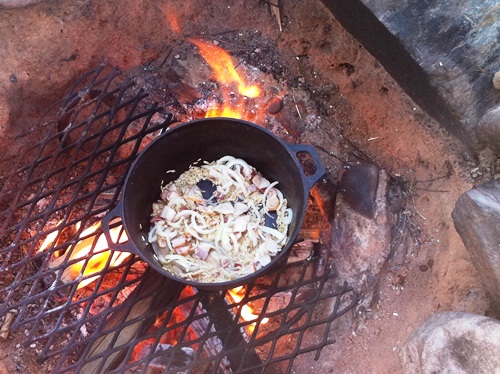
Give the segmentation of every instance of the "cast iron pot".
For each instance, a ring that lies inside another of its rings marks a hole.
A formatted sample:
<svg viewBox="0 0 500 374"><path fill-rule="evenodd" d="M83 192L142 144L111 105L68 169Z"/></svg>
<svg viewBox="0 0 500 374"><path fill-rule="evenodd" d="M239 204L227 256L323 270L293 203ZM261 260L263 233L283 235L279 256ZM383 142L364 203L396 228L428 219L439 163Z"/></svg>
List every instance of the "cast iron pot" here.
<svg viewBox="0 0 500 374"><path fill-rule="evenodd" d="M228 289L248 283L267 272L280 261L293 244L298 234L304 218L309 191L325 172L315 148L309 145L299 145L286 143L264 128L246 121L224 118L209 118L189 122L170 129L153 141L137 158L132 165L126 178L121 198L117 206L102 219L102 225L110 250L130 252L140 256L145 262L159 273L174 280L203 289ZM273 258L271 263L252 274L230 281L215 283L201 283L180 278L165 270L154 257L151 244L147 242L152 204L160 199L160 186L178 178L193 163L200 159L210 162L227 155L243 159L269 180L279 182L277 186L284 194L293 213L293 219L289 227L287 240L281 251ZM112 241L109 234L110 221L120 217L129 241L119 244ZM308 153L316 165L314 175L306 176L296 155L302 152ZM174 173L166 172L175 169Z"/></svg>

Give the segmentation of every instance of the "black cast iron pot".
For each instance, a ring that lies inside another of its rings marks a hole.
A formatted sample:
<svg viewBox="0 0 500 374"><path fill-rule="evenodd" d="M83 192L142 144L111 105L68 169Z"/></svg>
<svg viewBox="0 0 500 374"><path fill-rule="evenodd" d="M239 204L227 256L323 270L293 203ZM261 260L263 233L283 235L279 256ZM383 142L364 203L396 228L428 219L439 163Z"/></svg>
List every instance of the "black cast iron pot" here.
<svg viewBox="0 0 500 374"><path fill-rule="evenodd" d="M155 139L137 158L132 165L126 178L120 203L102 219L102 225L110 249L129 252L139 255L144 261L161 274L174 280L200 288L209 289L228 289L248 283L267 272L280 261L293 244L298 234L304 218L309 191L325 172L314 146L290 144L285 142L267 130L257 125L242 120L223 118L209 118L193 121L177 126ZM160 186L178 178L193 163L200 159L210 162L228 154L243 159L269 180L279 182L278 186L288 201L288 205L293 211L293 219L289 227L287 241L280 253L273 258L271 263L252 274L228 282L212 283L202 283L179 278L162 268L161 264L154 258L151 244L147 242L152 204L160 199ZM121 218L124 228L129 239L126 243L117 244L112 241L109 234L109 223L116 218ZM296 155L302 152L308 153L316 165L314 175L306 176ZM166 173L174 169L176 173Z"/></svg>

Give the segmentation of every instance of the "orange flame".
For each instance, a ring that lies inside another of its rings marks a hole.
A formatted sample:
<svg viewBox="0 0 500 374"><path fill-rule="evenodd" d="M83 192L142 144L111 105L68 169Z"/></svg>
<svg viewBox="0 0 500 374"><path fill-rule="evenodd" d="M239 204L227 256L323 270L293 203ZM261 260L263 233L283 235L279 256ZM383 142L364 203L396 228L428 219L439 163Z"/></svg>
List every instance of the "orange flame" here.
<svg viewBox="0 0 500 374"><path fill-rule="evenodd" d="M79 237L85 237L72 247L68 248L66 252L58 258L52 259L49 264L50 268L55 269L64 263L69 264L63 270L61 277L61 282L68 283L80 278L86 278L79 282L77 289L82 288L91 283L99 277L98 275L92 276L103 270L109 260L110 266L118 266L130 256L130 253L114 252L109 250L105 236L101 233L96 241L96 232L100 227L100 222L83 231ZM122 230L121 226L110 229L110 236L114 242L123 242L127 240L127 235ZM37 252L43 252L53 244L59 233L58 229L47 236ZM84 258L91 254L91 257L87 260ZM83 259L76 262L72 260ZM79 228L80 221L77 225Z"/></svg>
<svg viewBox="0 0 500 374"><path fill-rule="evenodd" d="M217 81L222 91L222 97L223 103L222 107L215 105L207 110L206 117L215 117L220 116L240 119L244 117L250 120L253 115L247 108L247 103L248 99L258 98L262 93L258 85L249 85L238 73L228 52L221 48L213 44L201 40L189 39L190 42L196 45L199 49L199 53L210 66L214 73L214 77ZM236 89L240 96L235 95Z"/></svg>
<svg viewBox="0 0 500 374"><path fill-rule="evenodd" d="M240 312L241 317L245 322L249 322L257 320L260 317L254 313L253 309L248 304L244 304L241 308L241 314ZM245 290L243 286L240 286L235 288L228 291L231 297L235 303L239 303L244 299ZM256 322L254 322L248 326L251 333L254 330ZM261 320L260 324L265 324L269 322L269 318L266 317Z"/></svg>

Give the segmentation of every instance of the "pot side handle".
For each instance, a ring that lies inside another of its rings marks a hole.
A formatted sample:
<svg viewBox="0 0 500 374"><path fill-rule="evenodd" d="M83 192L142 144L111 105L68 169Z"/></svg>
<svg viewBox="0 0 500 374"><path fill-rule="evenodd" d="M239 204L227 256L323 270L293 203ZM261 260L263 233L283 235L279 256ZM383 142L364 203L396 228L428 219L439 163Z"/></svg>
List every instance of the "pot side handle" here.
<svg viewBox="0 0 500 374"><path fill-rule="evenodd" d="M110 233L110 222L114 219L119 217L123 223L123 204L121 200L117 205L102 218L101 222L101 226L107 242L109 249L113 251L128 252L133 254L137 254L135 247L129 238L126 242L120 243L115 243L112 239Z"/></svg>
<svg viewBox="0 0 500 374"><path fill-rule="evenodd" d="M306 176L302 168L301 172L304 185L307 191L311 189L318 180L322 178L326 172L326 171L321 162L319 155L316 150L314 146L305 144L296 144L288 143L289 147L293 153L293 155L300 164L300 162L297 157L297 153L305 152L311 157L315 165L316 171L311 176Z"/></svg>

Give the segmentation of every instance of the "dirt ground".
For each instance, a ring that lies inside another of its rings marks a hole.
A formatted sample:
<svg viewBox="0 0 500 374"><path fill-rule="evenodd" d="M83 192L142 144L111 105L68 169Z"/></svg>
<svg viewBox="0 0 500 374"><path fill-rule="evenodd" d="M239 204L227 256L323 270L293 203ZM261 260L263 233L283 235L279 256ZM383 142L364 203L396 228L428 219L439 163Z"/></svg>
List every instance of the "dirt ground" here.
<svg viewBox="0 0 500 374"><path fill-rule="evenodd" d="M402 373L398 351L408 338L433 312L456 311L495 316L461 239L454 229L450 214L458 197L479 182L492 179L498 171L491 157L478 157L442 129L411 101L371 55L344 31L320 2L284 1L282 11L283 29L282 33L265 2L236 0L225 2L193 0L180 3L172 1L128 1L118 2L68 1L51 1L25 9L5 10L0 13L0 120L2 143L0 154L5 157L23 148L16 139L36 126L48 106L59 99L75 78L104 59L124 69L171 57L172 48L188 36L203 35L217 41L274 80L277 87L292 87L285 105L294 106L304 115L298 140L311 143L322 149L321 156L326 165L339 165L334 156L354 161L357 154L374 162L394 177L404 180L409 189L406 213L409 218L402 243L394 257L383 266L376 283L373 304L337 321L337 342L323 350L319 361L301 360L294 371L302 374L306 369L321 373ZM36 372L41 370L28 349L20 358L19 341L22 331L0 342L0 373ZM327 149L317 126L325 132L341 133L347 140ZM247 41L263 40L260 47ZM305 92L310 95L307 100L300 95ZM248 33L259 33L253 39ZM233 35L230 43L226 35Z"/></svg>

